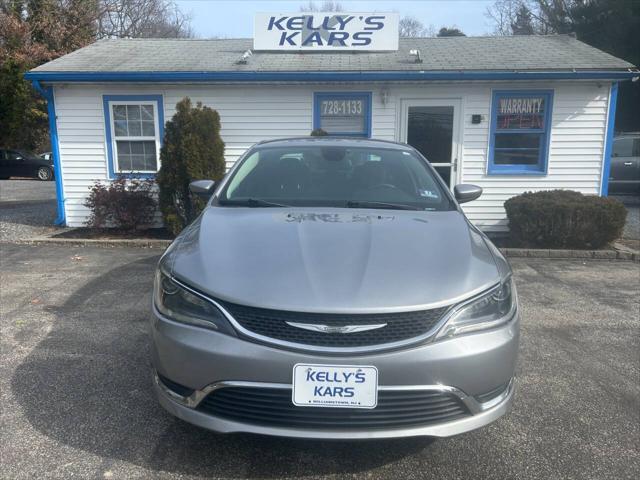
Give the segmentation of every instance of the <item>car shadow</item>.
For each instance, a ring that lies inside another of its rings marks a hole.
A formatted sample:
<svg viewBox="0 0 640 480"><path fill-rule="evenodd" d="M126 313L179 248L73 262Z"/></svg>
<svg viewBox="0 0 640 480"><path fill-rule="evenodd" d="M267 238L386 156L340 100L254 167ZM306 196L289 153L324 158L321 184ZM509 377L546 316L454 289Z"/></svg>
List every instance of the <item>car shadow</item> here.
<svg viewBox="0 0 640 480"><path fill-rule="evenodd" d="M154 256L120 266L88 282L70 296L62 306L48 308L57 316L52 329L17 368L11 382L12 392L26 418L35 429L58 443L105 458L120 460L152 470L187 475L241 478L277 478L296 476L357 473L395 462L424 450L433 441L425 438L359 442L311 441L241 434L221 435L190 425L171 416L160 407L153 393L147 327L153 268L158 259Z"/></svg>

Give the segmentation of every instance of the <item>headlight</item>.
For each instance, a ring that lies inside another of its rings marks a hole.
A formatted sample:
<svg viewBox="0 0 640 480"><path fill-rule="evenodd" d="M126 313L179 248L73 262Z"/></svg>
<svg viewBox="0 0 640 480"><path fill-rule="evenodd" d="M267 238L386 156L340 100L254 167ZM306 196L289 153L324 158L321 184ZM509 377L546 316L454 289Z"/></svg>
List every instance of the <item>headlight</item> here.
<svg viewBox="0 0 640 480"><path fill-rule="evenodd" d="M216 330L233 335L233 331L223 313L211 302L191 292L174 281L159 268L156 272L154 287L154 301L157 309L164 316L173 320L184 323Z"/></svg>
<svg viewBox="0 0 640 480"><path fill-rule="evenodd" d="M480 297L455 309L450 318L442 328L436 338L443 338L479 330L497 327L509 321L515 312L517 305L515 288L511 276L501 284Z"/></svg>

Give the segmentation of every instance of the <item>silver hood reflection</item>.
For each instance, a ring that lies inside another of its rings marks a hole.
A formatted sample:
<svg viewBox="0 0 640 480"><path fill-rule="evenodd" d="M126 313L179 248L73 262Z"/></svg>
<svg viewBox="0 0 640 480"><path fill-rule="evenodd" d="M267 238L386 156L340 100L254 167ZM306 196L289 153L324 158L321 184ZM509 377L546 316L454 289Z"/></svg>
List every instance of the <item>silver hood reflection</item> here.
<svg viewBox="0 0 640 480"><path fill-rule="evenodd" d="M414 310L452 304L484 290L499 282L506 268L487 246L483 237L470 226L459 211L439 211L435 212L314 208L272 208L214 207L206 209L202 216L182 233L163 258L164 265L173 275L199 290L216 298L239 304L291 311L367 313Z"/></svg>

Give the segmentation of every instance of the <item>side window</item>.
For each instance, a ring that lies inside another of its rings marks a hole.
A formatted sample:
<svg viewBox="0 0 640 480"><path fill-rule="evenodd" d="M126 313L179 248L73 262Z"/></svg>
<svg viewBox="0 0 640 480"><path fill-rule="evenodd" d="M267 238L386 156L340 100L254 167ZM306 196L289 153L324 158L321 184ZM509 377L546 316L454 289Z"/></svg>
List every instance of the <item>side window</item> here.
<svg viewBox="0 0 640 480"><path fill-rule="evenodd" d="M635 138L634 140L633 147L632 156L640 156L640 138Z"/></svg>
<svg viewBox="0 0 640 480"><path fill-rule="evenodd" d="M157 136L156 131L155 109L153 104L111 104L114 126L116 169L117 173L134 172L156 172L158 168Z"/></svg>
<svg viewBox="0 0 640 480"><path fill-rule="evenodd" d="M488 166L488 174L540 174L546 172L548 160L548 146L551 127L552 91L494 91L493 95Z"/></svg>
<svg viewBox="0 0 640 480"><path fill-rule="evenodd" d="M7 160L17 160L20 158L22 158L22 154L20 152L14 151L7 151Z"/></svg>
<svg viewBox="0 0 640 480"><path fill-rule="evenodd" d="M626 137L624 138L619 138L614 140L613 149L613 157L628 157L632 156L632 152L634 145L634 139Z"/></svg>
<svg viewBox="0 0 640 480"><path fill-rule="evenodd" d="M127 174L135 176L146 176L153 175L160 169L159 158L162 141L163 121L163 105L161 96L148 95L150 96L104 96L105 123L107 134L107 141L110 177L120 174Z"/></svg>

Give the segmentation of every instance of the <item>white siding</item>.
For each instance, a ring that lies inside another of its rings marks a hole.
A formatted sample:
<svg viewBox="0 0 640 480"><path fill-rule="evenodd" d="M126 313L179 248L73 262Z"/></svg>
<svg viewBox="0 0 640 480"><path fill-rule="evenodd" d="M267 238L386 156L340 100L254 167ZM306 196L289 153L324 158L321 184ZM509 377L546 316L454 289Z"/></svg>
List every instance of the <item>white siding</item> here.
<svg viewBox="0 0 640 480"><path fill-rule="evenodd" d="M463 148L463 182L479 184L487 192L477 201L464 205L465 212L472 221L485 230L506 230L506 220L503 205L504 201L523 192L559 188L576 190L586 194L598 194L599 190L606 129L606 117L608 102L608 86L599 88L596 84L564 83L555 86L547 175L541 176L486 175L489 127L488 121L476 126L470 124L470 113L480 113L489 116L491 93L490 88L467 96Z"/></svg>
<svg viewBox="0 0 640 480"><path fill-rule="evenodd" d="M226 160L228 167L248 148L257 141L288 136L307 136L312 129L313 92L321 91L373 91L372 138L401 141L401 101L408 99L425 99L448 98L457 99L461 102L459 166L456 181L478 184L486 190L478 201L464 205L464 210L472 221L485 230L506 230L506 221L503 204L506 199L523 192L554 188L574 189L587 194L595 194L599 192L606 125L609 85L590 82L541 82L525 84L490 83L403 85L172 85L139 86L135 85L56 85L55 95L67 225L82 226L88 213L83 204L93 180L107 180L107 166L102 99L103 94L163 94L166 121L175 113L175 104L186 95L220 112ZM492 89L554 89L552 128L547 176L486 176L490 112ZM478 125L471 124L471 114L481 114L484 120ZM382 104L381 90L389 92L386 105Z"/></svg>

